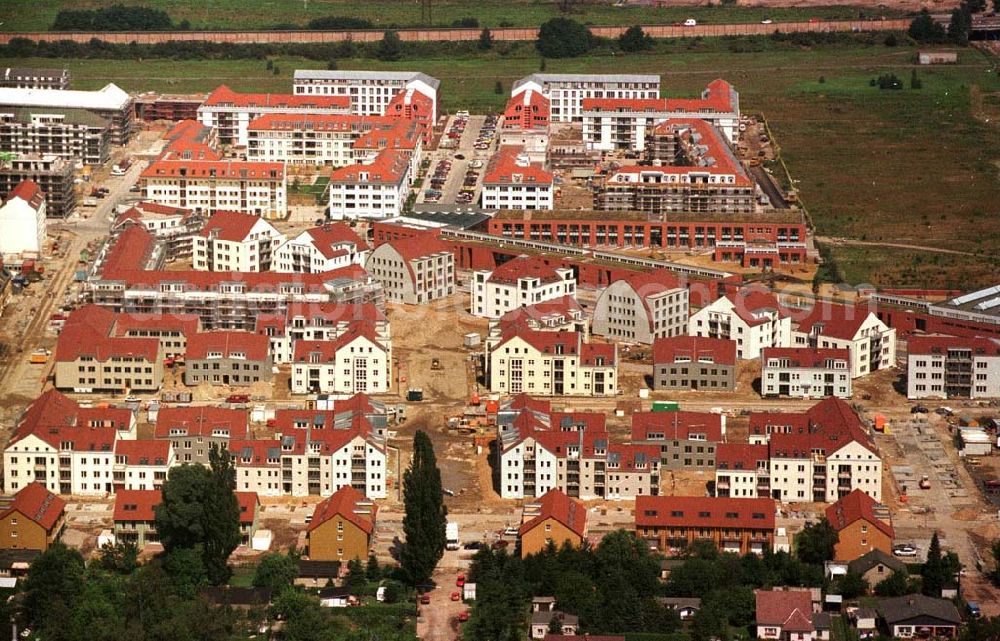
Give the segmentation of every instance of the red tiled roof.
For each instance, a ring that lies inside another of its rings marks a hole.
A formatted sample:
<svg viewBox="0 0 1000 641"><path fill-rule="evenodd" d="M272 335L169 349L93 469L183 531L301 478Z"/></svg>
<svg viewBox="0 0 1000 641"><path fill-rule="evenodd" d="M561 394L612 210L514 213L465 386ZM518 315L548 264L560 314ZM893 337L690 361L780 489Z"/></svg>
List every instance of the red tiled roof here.
<svg viewBox="0 0 1000 641"><path fill-rule="evenodd" d="M635 510L636 527L645 527L649 526L691 528L706 527L736 529L752 529L773 531L775 526L775 501L769 498L742 498L687 496L637 496Z"/></svg>
<svg viewBox="0 0 1000 641"><path fill-rule="evenodd" d="M328 326L340 323L350 323L361 322L374 323L386 321L386 315L372 302L358 303L342 303L330 302L328 303L298 303L289 305L285 317L286 321L301 318L309 324Z"/></svg>
<svg viewBox="0 0 1000 641"><path fill-rule="evenodd" d="M115 357L140 357L151 363L156 363L160 348L160 344L157 338L136 338L112 336L111 332L117 318L116 314L104 308L91 304L77 309L70 314L61 331L57 343L55 357L56 362L71 362L83 357L92 357L101 363Z"/></svg>
<svg viewBox="0 0 1000 641"><path fill-rule="evenodd" d="M33 209L37 211L45 201L45 195L37 183L29 179L25 179L18 183L8 194L5 202L9 202L14 198L19 198L27 203Z"/></svg>
<svg viewBox="0 0 1000 641"><path fill-rule="evenodd" d="M702 93L700 98L694 99L667 99L666 104L669 111L729 113L736 111L732 98L732 86L726 80L716 79L708 84L706 88Z"/></svg>
<svg viewBox="0 0 1000 641"><path fill-rule="evenodd" d="M719 443L716 448L716 470L732 470L753 471L758 469L758 462L767 461L769 457L768 446L764 444L752 444Z"/></svg>
<svg viewBox="0 0 1000 641"><path fill-rule="evenodd" d="M617 345L605 343L582 343L580 351L580 364L589 366L597 364L597 359L603 359L603 365L615 365L617 360Z"/></svg>
<svg viewBox="0 0 1000 641"><path fill-rule="evenodd" d="M192 214L192 210L183 208L171 206L145 201L135 203L116 218L113 227L117 228L129 221L140 222L148 218L175 217L179 217L183 220L188 218Z"/></svg>
<svg viewBox="0 0 1000 641"><path fill-rule="evenodd" d="M347 225L343 223L333 223L305 230L312 240L313 245L327 259L333 258L343 245L352 245L354 251L363 250L368 247L367 242L363 240Z"/></svg>
<svg viewBox="0 0 1000 641"><path fill-rule="evenodd" d="M733 312L747 324L753 326L765 323L766 319L757 316L762 312L777 312L780 318L788 315L787 310L783 308L775 295L771 292L761 287L752 286L743 288L735 292L728 293L725 297L733 304Z"/></svg>
<svg viewBox="0 0 1000 641"><path fill-rule="evenodd" d="M0 515L0 519L6 518L10 513L16 511L28 519L36 523L48 532L56 525L63 513L66 505L65 501L57 495L51 492L43 485L32 481L18 491L9 505Z"/></svg>
<svg viewBox="0 0 1000 641"><path fill-rule="evenodd" d="M653 347L653 358L654 364L671 364L681 360L694 363L704 363L731 366L736 365L736 341L732 340L701 337L677 336L655 339Z"/></svg>
<svg viewBox="0 0 1000 641"><path fill-rule="evenodd" d="M112 277L125 271L143 271L145 263L155 244L155 240L152 234L142 226L134 225L126 228L114 241L109 249L101 266L102 275L106 278Z"/></svg>
<svg viewBox="0 0 1000 641"><path fill-rule="evenodd" d="M152 522L155 518L155 507L162 502L162 492L158 490L130 490L120 489L115 493L114 515L112 519L116 522Z"/></svg>
<svg viewBox="0 0 1000 641"><path fill-rule="evenodd" d="M583 111L644 112L663 112L668 110L666 99L656 98L583 98L581 105Z"/></svg>
<svg viewBox="0 0 1000 641"><path fill-rule="evenodd" d="M333 340L295 340L293 363L309 363L330 364L335 363L337 353L348 344L359 338L364 338L373 343L376 348L385 351L373 326L366 323L356 325ZM319 361L313 360L313 354L318 355Z"/></svg>
<svg viewBox="0 0 1000 641"><path fill-rule="evenodd" d="M544 170L542 163L519 162L518 157L525 150L519 146L502 146L492 157L486 167L483 181L483 185L497 185L526 184L549 185L553 184L553 175Z"/></svg>
<svg viewBox="0 0 1000 641"><path fill-rule="evenodd" d="M293 131L300 130L343 132L355 132L360 133L379 123L387 122L391 119L379 116L366 116L355 114L280 113L267 113L253 119L249 124L249 130Z"/></svg>
<svg viewBox="0 0 1000 641"><path fill-rule="evenodd" d="M248 524L253 523L256 513L257 507L261 504L257 492L237 491L233 492L236 496L240 510L239 521L244 524Z"/></svg>
<svg viewBox="0 0 1000 641"><path fill-rule="evenodd" d="M332 170L330 178L330 183L367 184L397 184L404 180L409 168L410 158L410 151L392 148L384 148L370 164L354 164Z"/></svg>
<svg viewBox="0 0 1000 641"><path fill-rule="evenodd" d="M554 519L582 538L586 532L586 519L587 515L585 505L571 498L558 489L551 489L541 497L539 514L521 525L519 529L519 535L523 536L548 519Z"/></svg>
<svg viewBox="0 0 1000 641"><path fill-rule="evenodd" d="M197 332L200 326L200 318L193 314L162 314L128 313L117 315L112 332L114 336L123 336L130 332L145 330L150 331L176 331L185 336L190 336Z"/></svg>
<svg viewBox="0 0 1000 641"><path fill-rule="evenodd" d="M128 440L120 439L115 444L115 457L124 457L124 463L128 465L135 465L166 466L170 461L171 442L167 440L146 439L136 440Z"/></svg>
<svg viewBox="0 0 1000 641"><path fill-rule="evenodd" d="M367 534L372 534L378 506L371 502L359 491L348 485L344 485L327 499L318 504L314 510L312 520L307 530L311 532L320 525L338 515L352 523ZM363 502L370 502L370 514L359 514L358 510L365 509L359 504Z"/></svg>
<svg viewBox="0 0 1000 641"><path fill-rule="evenodd" d="M892 525L878 518L873 510L878 503L861 489L854 489L853 491L827 507L825 512L827 520L834 529L839 532L858 520L863 520L871 524L888 536L891 540L895 537Z"/></svg>
<svg viewBox="0 0 1000 641"><path fill-rule="evenodd" d="M392 118L385 122L377 124L360 135L352 144L352 149L385 150L391 149L398 150L415 150L420 143L423 131L418 121L398 118Z"/></svg>
<svg viewBox="0 0 1000 641"><path fill-rule="evenodd" d="M275 433L280 434L283 441L283 454L302 455L306 450L307 444L317 448L320 455L328 455L336 453L357 438L368 439L372 432L372 425L364 415L349 407L328 411L306 410L277 410L275 417Z"/></svg>
<svg viewBox="0 0 1000 641"><path fill-rule="evenodd" d="M763 348L761 360L765 367L770 359L787 359L789 363L788 367L803 368L815 368L826 367L827 360L840 360L848 362L850 358L849 349L797 348Z"/></svg>
<svg viewBox="0 0 1000 641"><path fill-rule="evenodd" d="M1000 343L992 339L980 337L932 336L912 336L907 339L907 354L912 355L946 355L949 350L970 350L973 357L1000 356Z"/></svg>
<svg viewBox="0 0 1000 641"><path fill-rule="evenodd" d="M234 179L281 182L285 181L285 164L280 162L261 162L226 160L198 160L169 159L152 161L141 174L142 179L159 178L184 178L190 181Z"/></svg>
<svg viewBox="0 0 1000 641"><path fill-rule="evenodd" d="M276 439L247 439L235 440L231 439L228 448L235 460L236 467L251 466L255 467L270 466L276 467L280 466L280 455L281 441ZM270 453L274 455L269 458Z"/></svg>
<svg viewBox="0 0 1000 641"><path fill-rule="evenodd" d="M877 453L867 432L857 415L847 403L841 399L830 397L819 402L804 413L763 412L750 414L749 435L761 435L771 434L768 441L770 456L784 458L809 458L814 450L829 455L851 442L856 442L872 452Z"/></svg>
<svg viewBox="0 0 1000 641"><path fill-rule="evenodd" d="M563 355L577 355L580 350L581 342L581 334L574 331L544 331L534 330L522 327L514 326L505 333L497 347L498 348L514 338L520 338L542 353L553 354L557 353L557 346L561 346Z"/></svg>
<svg viewBox="0 0 1000 641"><path fill-rule="evenodd" d="M198 332L187 338L186 360L203 360L208 358L208 352L220 352L223 358L230 358L233 353L242 353L247 361L264 361L269 359L269 341L267 337L250 332L232 331L213 331L209 332Z"/></svg>
<svg viewBox="0 0 1000 641"><path fill-rule="evenodd" d="M194 407L182 407L164 406L159 411L154 434L156 438L171 438L197 436L212 436L214 430L226 430L230 439L245 439L247 435L248 423L247 411L227 408L202 406ZM184 435L173 435L170 430L186 429Z"/></svg>
<svg viewBox="0 0 1000 641"><path fill-rule="evenodd" d="M659 465L661 450L659 445L628 443L611 443L608 448L608 470L613 471L635 473L651 473L654 467Z"/></svg>
<svg viewBox="0 0 1000 641"><path fill-rule="evenodd" d="M806 317L799 322L798 331L807 334L811 333L815 330L819 335L844 340L850 340L854 339L861 326L873 314L866 305L850 306L838 305L822 302L818 302Z"/></svg>
<svg viewBox="0 0 1000 641"><path fill-rule="evenodd" d="M682 440L689 439L692 434L700 434L705 436L706 442L716 443L722 440L722 415L707 412L677 411L675 412L637 412L632 414L631 423L631 439L636 440L648 440L650 431L662 435L664 440Z"/></svg>
<svg viewBox="0 0 1000 641"><path fill-rule="evenodd" d="M756 625L761 626L770 626L781 627L783 631L810 632L814 629L811 622L812 606L812 596L810 590L798 589L786 590L755 590L756 612Z"/></svg>
<svg viewBox="0 0 1000 641"><path fill-rule="evenodd" d="M199 235L210 239L213 235L220 240L234 242L242 242L248 237L255 226L262 221L269 227L273 229L271 225L258 216L250 214L232 211L215 211L205 224Z"/></svg>
<svg viewBox="0 0 1000 641"><path fill-rule="evenodd" d="M532 89L528 89L510 98L505 108L503 123L503 129L522 129L543 128L548 126L550 117L550 101L543 94Z"/></svg>
<svg viewBox="0 0 1000 641"><path fill-rule="evenodd" d="M384 243L394 249L404 261L411 279L416 278L410 261L428 258L443 253L452 253L449 245L438 239L436 235L428 234L422 234L416 236L391 240Z"/></svg>
<svg viewBox="0 0 1000 641"><path fill-rule="evenodd" d="M348 109L350 105L350 96L329 96L253 93L237 93L225 85L221 85L209 94L202 106L220 106L253 107L276 109L302 109L306 108L321 109Z"/></svg>
<svg viewBox="0 0 1000 641"><path fill-rule="evenodd" d="M127 408L80 408L76 402L55 390L49 390L34 400L22 416L10 441L11 445L29 435L34 435L55 448L60 448L62 442L71 442L76 451L111 451L116 438L116 430L126 430L134 417Z"/></svg>
<svg viewBox="0 0 1000 641"><path fill-rule="evenodd" d="M520 279L537 279L542 284L556 283L564 280L562 276L557 272L555 267L548 265L543 259L536 257L521 256L512 259L495 268L488 278L488 282L510 285L516 285Z"/></svg>
<svg viewBox="0 0 1000 641"><path fill-rule="evenodd" d="M578 314L582 315L583 309L574 297L566 295L556 299L552 299L531 305L519 307L504 314L499 320L500 327L529 320L542 322L560 319L564 322L569 322Z"/></svg>

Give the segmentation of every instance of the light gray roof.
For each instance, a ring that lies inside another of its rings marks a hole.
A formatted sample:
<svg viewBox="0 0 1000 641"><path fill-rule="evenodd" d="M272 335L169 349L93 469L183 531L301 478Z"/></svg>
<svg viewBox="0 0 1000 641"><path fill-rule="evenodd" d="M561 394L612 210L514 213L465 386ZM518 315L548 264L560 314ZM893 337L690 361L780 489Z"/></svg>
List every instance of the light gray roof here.
<svg viewBox="0 0 1000 641"><path fill-rule="evenodd" d="M72 108L111 110L122 109L130 100L130 95L114 84L110 83L102 89L95 91L43 89L15 88L0 88L0 105L31 107Z"/></svg>
<svg viewBox="0 0 1000 641"><path fill-rule="evenodd" d="M401 71L377 71L355 70L307 70L295 70L293 79L332 80L361 80L365 79L382 80L395 80L404 81L419 80L436 89L440 86L440 80L421 72Z"/></svg>
<svg viewBox="0 0 1000 641"><path fill-rule="evenodd" d="M533 81L540 84L551 82L576 82L580 81L589 82L620 83L660 83L660 77L655 74L562 74L536 73L520 79L514 83L513 88L515 89L528 82Z"/></svg>

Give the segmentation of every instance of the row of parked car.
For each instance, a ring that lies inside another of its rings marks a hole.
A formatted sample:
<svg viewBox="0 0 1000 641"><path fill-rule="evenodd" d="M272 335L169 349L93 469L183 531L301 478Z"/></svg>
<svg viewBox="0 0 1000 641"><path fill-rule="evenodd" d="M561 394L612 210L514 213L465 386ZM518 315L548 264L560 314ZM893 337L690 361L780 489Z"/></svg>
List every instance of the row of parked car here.
<svg viewBox="0 0 1000 641"><path fill-rule="evenodd" d="M459 111L452 120L448 129L442 137L438 147L445 148L457 148L468 123L469 115L468 111Z"/></svg>
<svg viewBox="0 0 1000 641"><path fill-rule="evenodd" d="M489 149L495 139L498 120L498 115L491 114L486 117L483 127L481 128L474 146L478 150L485 150Z"/></svg>

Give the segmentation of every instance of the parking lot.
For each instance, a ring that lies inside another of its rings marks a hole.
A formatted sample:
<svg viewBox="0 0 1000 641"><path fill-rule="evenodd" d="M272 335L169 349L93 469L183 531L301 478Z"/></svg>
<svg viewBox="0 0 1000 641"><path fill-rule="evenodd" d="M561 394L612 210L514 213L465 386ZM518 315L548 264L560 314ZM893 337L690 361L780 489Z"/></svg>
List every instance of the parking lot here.
<svg viewBox="0 0 1000 641"><path fill-rule="evenodd" d="M479 202L479 193L486 164L497 143L496 131L497 121L496 116L470 116L465 112L459 112L448 119L437 150L429 154L430 164L427 177L417 199L417 203L472 204Z"/></svg>

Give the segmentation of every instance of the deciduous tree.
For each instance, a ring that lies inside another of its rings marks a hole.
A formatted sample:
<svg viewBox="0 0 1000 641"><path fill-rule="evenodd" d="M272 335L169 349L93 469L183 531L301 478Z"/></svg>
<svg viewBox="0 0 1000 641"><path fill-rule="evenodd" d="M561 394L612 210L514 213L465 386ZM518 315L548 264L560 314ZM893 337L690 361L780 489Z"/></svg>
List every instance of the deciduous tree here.
<svg viewBox="0 0 1000 641"><path fill-rule="evenodd" d="M556 58L577 57L587 52L593 47L594 39L588 28L575 20L561 17L557 17L549 20L541 25L535 47L544 58Z"/></svg>
<svg viewBox="0 0 1000 641"><path fill-rule="evenodd" d="M839 538L837 533L824 517L817 523L807 523L796 538L796 553L801 562L821 565L827 561L832 560L834 555L834 550Z"/></svg>

